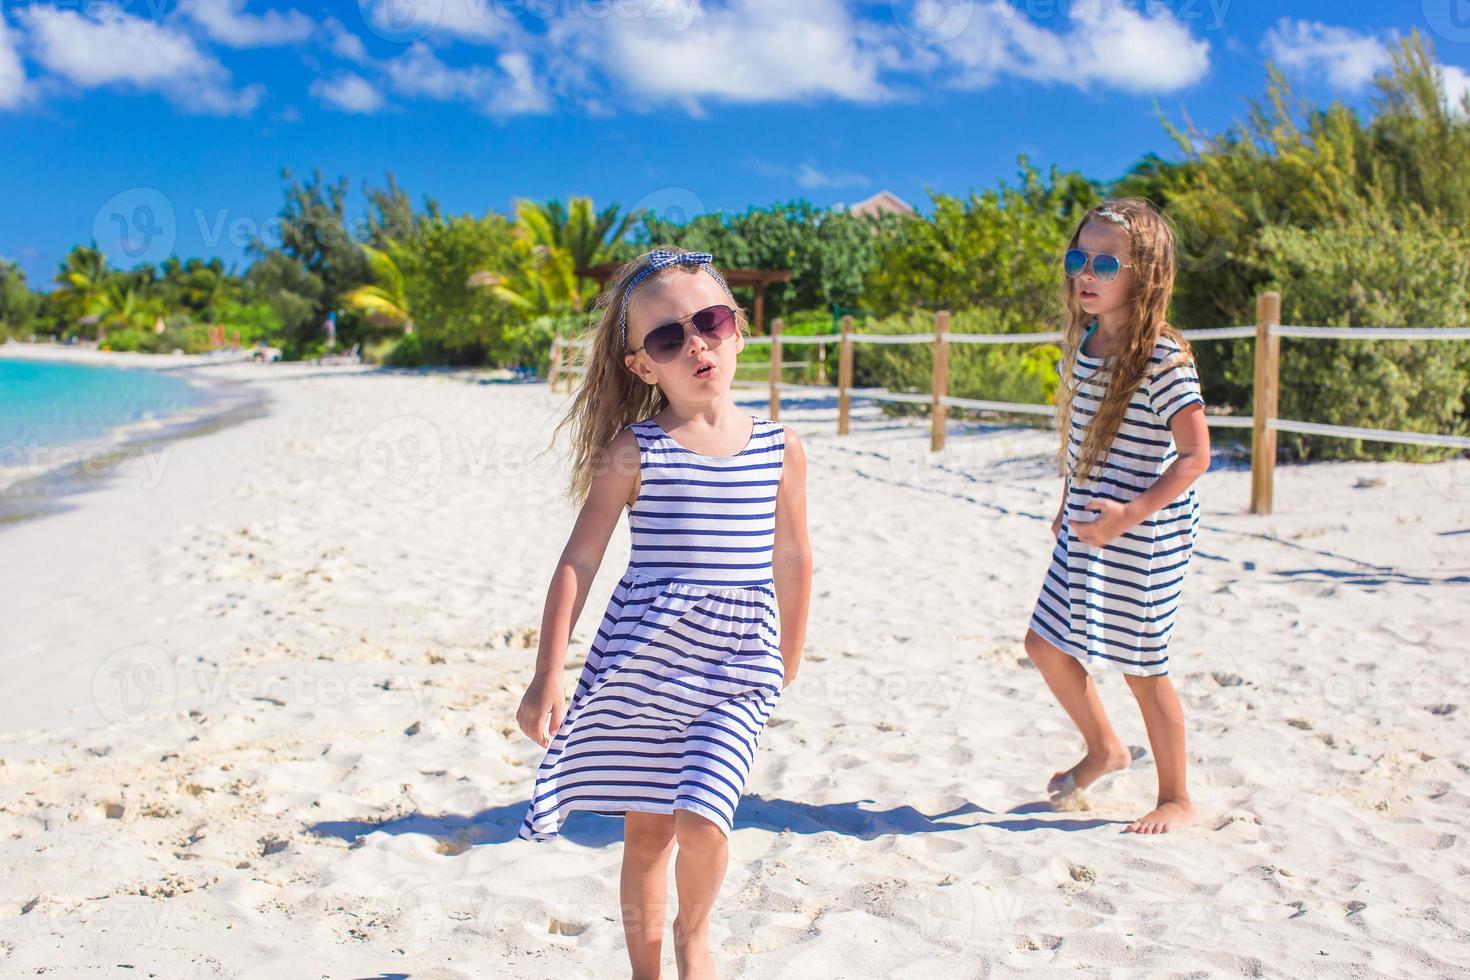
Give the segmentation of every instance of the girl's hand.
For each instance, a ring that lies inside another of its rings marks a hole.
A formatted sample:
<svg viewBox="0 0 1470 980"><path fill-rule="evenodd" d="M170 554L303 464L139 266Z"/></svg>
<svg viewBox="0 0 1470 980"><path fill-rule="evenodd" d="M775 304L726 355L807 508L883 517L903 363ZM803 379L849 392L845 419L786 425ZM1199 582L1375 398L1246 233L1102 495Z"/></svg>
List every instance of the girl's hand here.
<svg viewBox="0 0 1470 980"><path fill-rule="evenodd" d="M1080 540L1091 547L1100 548L1106 546L1134 525L1124 504L1111 500L1093 500L1086 505L1085 510L1098 512L1099 516L1093 521L1075 524L1072 533Z"/></svg>
<svg viewBox="0 0 1470 980"><path fill-rule="evenodd" d="M783 691L793 683L797 676L801 662L801 649L788 650L783 647L781 654L783 665L783 682L782 687Z"/></svg>
<svg viewBox="0 0 1470 980"><path fill-rule="evenodd" d="M538 675L529 686L522 699L517 712L517 722L523 733L544 748L549 747L550 739L556 735L565 713L564 695L560 683L552 683Z"/></svg>
<svg viewBox="0 0 1470 980"><path fill-rule="evenodd" d="M1051 523L1051 529L1054 539L1059 537L1061 532L1062 520L1063 513L1060 508Z"/></svg>

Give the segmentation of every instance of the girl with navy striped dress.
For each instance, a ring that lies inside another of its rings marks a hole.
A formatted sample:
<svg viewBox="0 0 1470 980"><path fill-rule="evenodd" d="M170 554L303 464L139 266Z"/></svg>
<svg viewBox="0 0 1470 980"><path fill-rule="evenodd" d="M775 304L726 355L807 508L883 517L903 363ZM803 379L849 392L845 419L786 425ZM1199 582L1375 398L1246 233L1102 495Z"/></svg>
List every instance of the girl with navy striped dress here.
<svg viewBox="0 0 1470 980"><path fill-rule="evenodd" d="M1062 501L1052 524L1054 548L1025 639L1026 652L1085 739L1087 753L1072 768L1055 773L1048 788L1058 800L1112 778L1131 764L1130 753L1109 722L1087 668L1122 672L1141 711L1156 765L1158 791L1155 808L1128 826L1126 832L1163 833L1191 824L1196 816L1186 785L1185 733L1180 702L1168 676L1170 638L1199 524L1199 504L1193 484L1209 467L1209 437L1190 345L1165 319L1175 274L1174 240L1168 224L1146 200L1125 197L1087 211L1071 237L1064 261L1065 318L1058 404L1064 484Z"/></svg>
<svg viewBox="0 0 1470 980"><path fill-rule="evenodd" d="M659 976L669 861L673 853L679 906L673 924L678 977L714 977L707 922L724 876L729 836L762 730L800 664L810 593L811 561L805 519L805 456L796 434L773 420L748 415L730 397L737 355L745 344L746 317L707 253L661 247L623 266L599 300L600 318L591 333L585 375L562 427L572 427L572 496L583 505L553 577L545 605L535 674L517 711L520 729L546 749L519 837L537 842L555 837L569 813L580 810L624 816L624 849L620 888L624 930L634 978ZM626 509L631 533L631 560L612 594L569 702L562 700L566 645L619 517Z"/></svg>

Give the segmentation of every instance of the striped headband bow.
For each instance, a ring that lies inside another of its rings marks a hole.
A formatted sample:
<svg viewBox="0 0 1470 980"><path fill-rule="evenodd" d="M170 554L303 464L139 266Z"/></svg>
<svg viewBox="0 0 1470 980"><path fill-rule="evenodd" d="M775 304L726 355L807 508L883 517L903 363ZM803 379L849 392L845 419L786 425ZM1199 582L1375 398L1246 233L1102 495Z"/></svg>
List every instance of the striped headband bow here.
<svg viewBox="0 0 1470 980"><path fill-rule="evenodd" d="M725 280L712 264L713 256L707 252L674 252L664 249L658 249L649 253L649 264L635 275L624 291L620 306L619 321L623 352L628 351L627 338L626 311L629 298L634 289L642 280L655 273L671 266L699 267L705 269L724 289L733 301L734 298Z"/></svg>

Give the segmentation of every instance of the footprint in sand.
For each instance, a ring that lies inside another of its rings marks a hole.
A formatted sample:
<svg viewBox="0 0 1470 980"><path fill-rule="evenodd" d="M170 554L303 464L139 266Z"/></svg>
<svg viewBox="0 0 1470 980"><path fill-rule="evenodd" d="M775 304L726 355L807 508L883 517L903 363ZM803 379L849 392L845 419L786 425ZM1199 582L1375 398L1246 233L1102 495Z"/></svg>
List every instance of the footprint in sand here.
<svg viewBox="0 0 1470 980"><path fill-rule="evenodd" d="M1033 935L1027 934L1018 937L1014 940L1015 948L1022 951L1039 951L1046 950L1053 951L1059 949L1063 942L1063 938L1059 936L1048 934Z"/></svg>

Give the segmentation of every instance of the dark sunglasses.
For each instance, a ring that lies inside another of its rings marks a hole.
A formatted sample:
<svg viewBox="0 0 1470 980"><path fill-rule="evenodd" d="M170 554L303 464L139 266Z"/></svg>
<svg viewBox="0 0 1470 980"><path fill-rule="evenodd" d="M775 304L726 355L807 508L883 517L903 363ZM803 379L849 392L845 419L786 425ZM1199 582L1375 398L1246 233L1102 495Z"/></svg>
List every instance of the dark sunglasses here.
<svg viewBox="0 0 1470 980"><path fill-rule="evenodd" d="M1131 268L1133 264L1121 262L1119 258L1107 253L1091 253L1074 247L1066 252L1064 258L1064 271L1067 278L1072 279L1082 275L1090 262L1093 274L1100 282L1111 282L1117 279L1121 269L1125 267Z"/></svg>
<svg viewBox="0 0 1470 980"><path fill-rule="evenodd" d="M652 329L645 335L643 347L626 350L628 354L634 354L643 349L655 363L665 363L677 357L684 347L686 336L683 324L689 321L708 346L713 347L733 336L736 331L736 317L733 309L725 305L715 305L700 310L681 320L665 323Z"/></svg>

